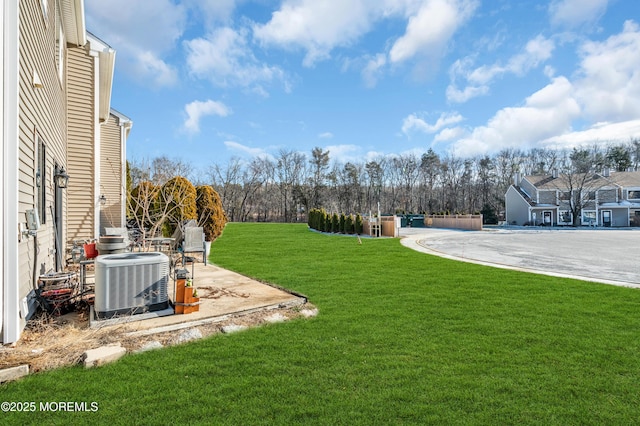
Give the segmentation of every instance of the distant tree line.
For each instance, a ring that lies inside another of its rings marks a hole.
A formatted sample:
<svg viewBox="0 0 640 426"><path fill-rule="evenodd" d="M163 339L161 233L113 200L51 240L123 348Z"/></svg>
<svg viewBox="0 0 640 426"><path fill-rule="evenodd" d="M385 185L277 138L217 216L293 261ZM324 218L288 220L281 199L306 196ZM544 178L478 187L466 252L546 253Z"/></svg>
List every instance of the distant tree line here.
<svg viewBox="0 0 640 426"><path fill-rule="evenodd" d="M132 186L145 181L160 185L177 175L188 176L199 185L211 185L220 195L225 214L229 221L306 222L311 209L323 209L330 214L366 214L372 212L395 213L460 214L481 213L495 221L504 209L504 196L516 174L538 174L594 172L606 167L614 171L637 170L640 165L640 139L625 143L595 144L591 146L564 150L536 148L527 150L505 149L496 154L465 158L449 154L440 155L431 149L421 155L409 153L383 156L366 161L342 162L332 160L330 151L317 147L308 154L292 150L281 149L275 157L258 157L248 161L235 157L224 164L213 164L205 172L194 170L182 161L160 156L148 163L131 163Z"/></svg>

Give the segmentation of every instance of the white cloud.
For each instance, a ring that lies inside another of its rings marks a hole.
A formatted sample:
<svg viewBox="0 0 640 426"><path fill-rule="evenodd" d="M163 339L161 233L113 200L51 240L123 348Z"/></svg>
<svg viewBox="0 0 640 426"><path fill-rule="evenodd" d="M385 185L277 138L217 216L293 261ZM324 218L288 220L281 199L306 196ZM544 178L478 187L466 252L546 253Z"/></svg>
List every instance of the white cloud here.
<svg viewBox="0 0 640 426"><path fill-rule="evenodd" d="M434 133L449 125L458 123L464 119L459 113L442 113L434 124L429 124L422 118L415 114L411 114L403 120L402 131L405 135L407 135L412 132L417 131L429 134Z"/></svg>
<svg viewBox="0 0 640 426"><path fill-rule="evenodd" d="M327 59L332 49L338 46L345 46L353 42L371 28L377 6L371 7L369 2L362 0L285 0L280 9L274 12L270 21L264 25L258 24L253 25L254 36L264 44L281 46L287 48L303 48L306 52L303 64L307 66L313 66L317 61Z"/></svg>
<svg viewBox="0 0 640 426"><path fill-rule="evenodd" d="M141 82L153 82L155 86L172 85L177 81L177 71L163 59L164 55L174 49L186 26L186 8L169 0L156 0L151 8L146 0L113 0L108 2L100 1L85 1L87 26L94 34L104 40L117 51L118 59L115 64Z"/></svg>
<svg viewBox="0 0 640 426"><path fill-rule="evenodd" d="M503 148L512 147L524 148L533 146L538 142L560 134L569 133L572 129L572 121L580 116L581 110L579 105L573 96L573 87L570 81L564 77L558 77L542 89L529 96L522 107L511 107L500 110L489 120L486 126L476 127L468 137L456 141L452 146L452 150L456 155L467 156L496 152Z"/></svg>
<svg viewBox="0 0 640 426"><path fill-rule="evenodd" d="M230 19L236 6L237 0L187 0L186 4L198 11L202 16L203 20L206 25L212 26L220 22L225 22Z"/></svg>
<svg viewBox="0 0 640 426"><path fill-rule="evenodd" d="M582 146L589 146L599 142L624 142L628 141L632 138L640 138L640 119L614 123L598 123L585 130L572 132L556 136L543 140L540 145L551 148L572 148Z"/></svg>
<svg viewBox="0 0 640 426"><path fill-rule="evenodd" d="M640 62L640 27L634 21L626 21L622 32L612 36L602 42L586 42L579 51L582 57L579 72L579 78L576 82L576 96L584 105L586 114L592 121L620 121L640 118Z"/></svg>
<svg viewBox="0 0 640 426"><path fill-rule="evenodd" d="M527 98L522 107L511 107L500 110L483 126L476 127L450 146L455 154L467 156L497 151L507 147L525 148L535 146L544 146L560 148L570 148L581 145L613 141L622 142L640 136L640 72L640 27L634 21L626 21L621 33L613 35L602 41L586 41L578 49L581 60L573 82L563 76L554 77L555 69L545 66L545 75L551 78L551 83ZM542 53L539 57L544 58L548 48L530 49ZM576 123L581 123L581 128L573 129Z"/></svg>
<svg viewBox="0 0 640 426"><path fill-rule="evenodd" d="M246 154L252 157L263 157L273 159L273 156L266 151L265 149L261 148L255 148L244 145L237 142L231 141L225 141L224 144L229 150L234 151L240 152Z"/></svg>
<svg viewBox="0 0 640 426"><path fill-rule="evenodd" d="M193 101L185 106L185 111L187 115L187 119L185 120L184 127L187 132L194 134L199 132L200 130L199 124L201 119L206 116L215 115L222 117L225 117L231 114L231 110L225 105L223 103L211 100L205 101Z"/></svg>
<svg viewBox="0 0 640 426"><path fill-rule="evenodd" d="M486 65L471 69L474 60L469 57L456 61L450 68L450 74L451 84L447 87L446 94L449 102L463 103L474 97L488 94L490 84L499 76L509 73L521 76L525 74L550 58L555 47L555 43L551 40L539 35L527 42L522 52L511 57L504 66L498 63ZM462 90L457 87L456 82L459 78L466 80L466 87Z"/></svg>
<svg viewBox="0 0 640 426"><path fill-rule="evenodd" d="M323 150L328 150L331 161L336 161L340 163L352 162L356 162L361 160L363 156L362 151L363 153L362 147L352 144L344 144L340 145L334 145L326 146Z"/></svg>
<svg viewBox="0 0 640 426"><path fill-rule="evenodd" d="M148 81L152 81L154 87L170 86L174 85L178 79L176 69L157 57L152 52L146 51L138 54L131 66L139 78L145 77Z"/></svg>
<svg viewBox="0 0 640 426"><path fill-rule="evenodd" d="M246 29L237 30L227 27L221 27L213 31L205 38L198 38L184 42L187 52L187 65L191 74L197 77L210 79L214 84L223 87L235 86L248 87L263 97L267 94L261 84L268 83L278 80L286 81L284 71L278 67L268 65L259 61L255 56L248 44Z"/></svg>
<svg viewBox="0 0 640 426"><path fill-rule="evenodd" d="M553 0L549 6L550 19L552 24L571 28L579 26L586 23L590 23L595 21L603 15L607 8L608 0Z"/></svg>
<svg viewBox="0 0 640 426"><path fill-rule="evenodd" d="M439 55L457 29L471 17L478 6L478 2L473 0L457 0L453 1L441 0L425 0L418 12L409 18L405 34L394 43L389 53L389 58L392 63L401 63L418 55L423 56Z"/></svg>
<svg viewBox="0 0 640 426"><path fill-rule="evenodd" d="M318 135L318 138L325 139L332 139L334 137L333 133L329 132L325 132Z"/></svg>
<svg viewBox="0 0 640 426"><path fill-rule="evenodd" d="M288 49L301 49L305 51L303 65L310 67L319 61L329 59L334 48L351 46L372 29L377 21L400 16L408 21L404 34L394 42L388 53L375 55L367 61L362 73L366 84L370 86L375 85L381 68L387 63L400 63L416 57L432 57L441 53L449 40L459 27L471 17L478 5L478 0L381 0L373 2L366 0L284 0L281 8L273 13L270 21L265 24L253 24L254 37L265 45L278 46Z"/></svg>
<svg viewBox="0 0 640 426"><path fill-rule="evenodd" d="M364 82L366 87L371 88L375 86L382 73L383 69L387 62L386 56L383 54L378 54L373 57L368 58L366 64L361 72Z"/></svg>
<svg viewBox="0 0 640 426"><path fill-rule="evenodd" d="M434 142L443 142L452 141L457 139L461 139L467 134L467 130L463 128L459 127L454 127L452 128L446 128L439 132L434 138Z"/></svg>

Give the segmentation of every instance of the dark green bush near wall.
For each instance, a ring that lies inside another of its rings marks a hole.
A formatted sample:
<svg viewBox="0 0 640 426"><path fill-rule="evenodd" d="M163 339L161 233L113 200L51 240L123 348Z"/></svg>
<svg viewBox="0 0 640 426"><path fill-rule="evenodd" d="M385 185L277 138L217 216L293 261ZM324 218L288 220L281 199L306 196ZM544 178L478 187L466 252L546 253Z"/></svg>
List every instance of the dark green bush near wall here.
<svg viewBox="0 0 640 426"><path fill-rule="evenodd" d="M363 219L361 215L359 214L357 214L355 220L355 233L359 235L362 234L363 230Z"/></svg>
<svg viewBox="0 0 640 426"><path fill-rule="evenodd" d="M351 234L361 234L363 230L363 221L362 217L359 213L355 216L351 214L347 215L343 214L338 215L337 213L329 214L323 209L311 209L308 215L308 226L313 229L323 232L327 232Z"/></svg>
<svg viewBox="0 0 640 426"><path fill-rule="evenodd" d="M332 216L332 223L331 232L336 233L340 232L340 224L339 217L337 213L334 213Z"/></svg>
<svg viewBox="0 0 640 426"><path fill-rule="evenodd" d="M345 224L344 233L349 234L353 234L355 229L354 226L354 220L353 215L350 214L346 216L345 220Z"/></svg>
<svg viewBox="0 0 640 426"><path fill-rule="evenodd" d="M331 232L331 222L330 217L324 209L313 209L309 212L308 219L308 225L310 228L318 230L322 232Z"/></svg>

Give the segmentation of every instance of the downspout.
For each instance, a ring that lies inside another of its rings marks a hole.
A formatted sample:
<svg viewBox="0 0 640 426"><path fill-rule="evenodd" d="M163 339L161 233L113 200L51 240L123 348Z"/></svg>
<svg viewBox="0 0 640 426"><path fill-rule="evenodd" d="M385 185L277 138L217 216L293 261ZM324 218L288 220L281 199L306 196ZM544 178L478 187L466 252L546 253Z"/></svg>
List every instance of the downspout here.
<svg viewBox="0 0 640 426"><path fill-rule="evenodd" d="M122 169L121 183L120 187L122 192L121 197L121 227L125 227L127 223L127 195L126 164L126 144L128 136L132 126L132 121L125 121L121 127L121 171Z"/></svg>
<svg viewBox="0 0 640 426"><path fill-rule="evenodd" d="M93 190L93 238L98 239L100 232L100 204L99 200L100 188L100 131L101 127L100 120L100 81L99 77L100 69L100 62L98 53L91 50L89 55L93 57L94 65L94 114L93 122L94 126L94 146L93 159L94 163Z"/></svg>
<svg viewBox="0 0 640 426"><path fill-rule="evenodd" d="M18 275L19 263L18 257L19 247L18 241L19 223L18 191L19 171L19 139L18 135L19 81L19 0L4 0L0 6L0 21L2 25L0 32L0 63L2 67L0 74L2 87L0 89L2 106L0 127L2 132L2 167L0 184L2 211L1 215L2 239L0 278L0 308L2 335L2 343L6 344L15 342L19 339L21 330Z"/></svg>

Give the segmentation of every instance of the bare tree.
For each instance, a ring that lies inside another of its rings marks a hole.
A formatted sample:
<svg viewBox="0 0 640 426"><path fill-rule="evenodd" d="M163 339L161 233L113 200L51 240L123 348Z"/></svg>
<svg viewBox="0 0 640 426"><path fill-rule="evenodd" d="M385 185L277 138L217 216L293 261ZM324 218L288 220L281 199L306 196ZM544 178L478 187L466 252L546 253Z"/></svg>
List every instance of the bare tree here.
<svg viewBox="0 0 640 426"><path fill-rule="evenodd" d="M241 214L241 193L242 185L241 181L243 172L243 163L241 159L237 157L232 157L227 164L223 166L216 164L210 167L209 174L215 188L222 198L223 206L229 221L239 221Z"/></svg>
<svg viewBox="0 0 640 426"><path fill-rule="evenodd" d="M594 145L591 149L575 148L570 152L566 152L561 162L561 168L554 185L559 191L560 205L568 211L571 217L572 226L578 226L583 209L593 205L595 210L596 194L597 190L610 183L608 179L603 178L601 174L605 165L605 157L598 147ZM609 175L605 170L604 174Z"/></svg>
<svg viewBox="0 0 640 426"><path fill-rule="evenodd" d="M426 194L425 203L425 207L421 209L431 213L435 212L438 208L437 198L435 191L441 171L441 165L439 156L430 148L426 153L422 155L420 165L420 173L422 185L422 190L421 192Z"/></svg>
<svg viewBox="0 0 640 426"><path fill-rule="evenodd" d="M327 175L329 169L330 151L324 151L318 147L312 149L310 161L311 167L310 179L311 193L309 200L309 208L318 208L322 206L324 191L326 187Z"/></svg>
<svg viewBox="0 0 640 426"><path fill-rule="evenodd" d="M306 156L302 153L288 150L280 150L277 160L277 165L276 172L277 182L281 197L282 217L283 221L290 222L297 218L298 210L296 206L300 200L298 189L302 182L305 171Z"/></svg>

